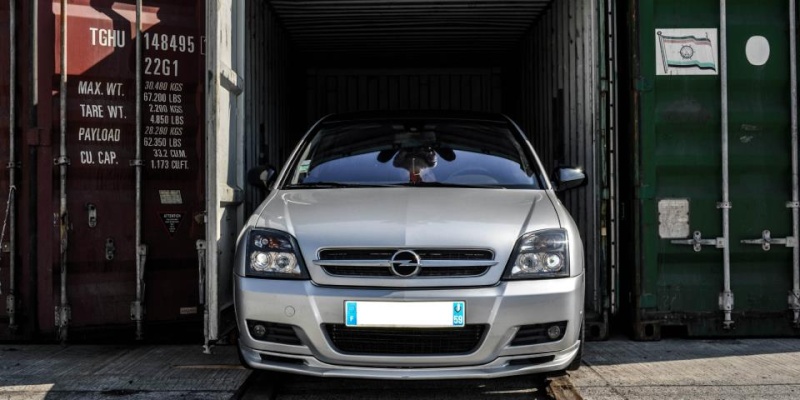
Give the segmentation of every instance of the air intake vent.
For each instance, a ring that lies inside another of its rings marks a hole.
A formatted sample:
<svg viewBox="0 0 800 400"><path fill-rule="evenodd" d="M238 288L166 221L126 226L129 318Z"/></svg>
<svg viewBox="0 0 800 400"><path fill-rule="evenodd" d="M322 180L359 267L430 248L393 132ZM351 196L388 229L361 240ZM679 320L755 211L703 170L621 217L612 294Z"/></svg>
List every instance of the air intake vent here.
<svg viewBox="0 0 800 400"><path fill-rule="evenodd" d="M325 328L331 342L338 351L345 354L378 355L445 355L468 354L476 350L480 344L485 330L485 325L467 325L462 328L353 328L338 324L327 324Z"/></svg>

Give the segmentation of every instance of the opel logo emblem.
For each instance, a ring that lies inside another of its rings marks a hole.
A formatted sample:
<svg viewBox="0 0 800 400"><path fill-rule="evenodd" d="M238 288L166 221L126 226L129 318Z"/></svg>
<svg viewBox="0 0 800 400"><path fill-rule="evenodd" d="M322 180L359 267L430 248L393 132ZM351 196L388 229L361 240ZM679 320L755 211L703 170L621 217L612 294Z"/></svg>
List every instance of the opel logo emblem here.
<svg viewBox="0 0 800 400"><path fill-rule="evenodd" d="M392 257L390 263L390 267L393 274L399 277L411 277L418 274L422 263L419 255L412 251L408 250L398 250Z"/></svg>

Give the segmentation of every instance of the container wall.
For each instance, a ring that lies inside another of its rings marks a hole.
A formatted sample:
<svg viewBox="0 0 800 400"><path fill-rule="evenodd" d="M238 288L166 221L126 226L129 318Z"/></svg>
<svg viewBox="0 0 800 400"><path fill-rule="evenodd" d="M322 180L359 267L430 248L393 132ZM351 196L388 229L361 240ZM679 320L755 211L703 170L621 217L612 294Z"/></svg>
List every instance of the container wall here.
<svg viewBox="0 0 800 400"><path fill-rule="evenodd" d="M426 109L437 110L464 110L494 112L500 112L502 108L502 95L501 74L499 68L403 69L378 68L370 70L349 69L345 70L331 69L312 69L308 71L307 85L308 123L330 113L353 111Z"/></svg>
<svg viewBox="0 0 800 400"><path fill-rule="evenodd" d="M4 4L0 10L0 29L3 33L3 40L0 40L0 166L6 166L9 160L10 152L9 144L10 108L12 102L10 88L11 90L10 69L11 63L10 44L9 40L10 34L10 11L8 4ZM10 290L11 284L10 280L11 276L10 269L9 255L4 250L0 255L0 318L8 318L7 296ZM9 241L8 227L2 228L5 217L5 206L7 202L10 182L7 169L3 167L0 171L0 233L3 237L3 245Z"/></svg>
<svg viewBox="0 0 800 400"><path fill-rule="evenodd" d="M603 338L607 334L608 306L607 279L601 241L601 174L606 173L607 158L596 155L601 113L598 32L600 6L594 1L562 0L550 2L532 2L525 5L497 3L480 5L487 8L485 17L463 4L412 4L384 2L367 2L347 5L346 11L336 11L337 5L293 4L281 2L273 8L260 1L249 1L248 51L251 58L248 85L252 88L250 96L257 103L247 117L251 124L247 131L264 132L265 142L281 140L282 128L267 128L273 115L283 115L283 110L269 101L282 92L286 81L289 86L290 123L305 114L304 127L329 113L368 110L432 109L504 112L515 118L530 135L547 169L562 165L580 165L586 170L590 182L586 187L564 193L562 199L579 225L586 248L587 282L586 308L591 322L590 335ZM286 67L307 72L303 78L286 73L286 79L270 84L272 77ZM249 157L275 157L271 150L282 146L252 144L261 151ZM289 48L290 63L281 65L278 60L285 43ZM492 34L479 39L474 37L475 29L493 30ZM392 41L379 44L375 38L394 34ZM444 27L438 23L439 19L458 21ZM498 41L485 49L482 39ZM299 88L303 88L302 101L295 100ZM302 130L290 125L290 135ZM476 20L486 24L469 28ZM294 145L293 139L282 148L287 149ZM397 32L399 25L410 32ZM254 193L254 205L261 193ZM330 45L320 49L320 41Z"/></svg>
<svg viewBox="0 0 800 400"><path fill-rule="evenodd" d="M588 177L588 185L559 195L578 225L585 247L587 272L586 281L586 302L587 320L600 324L597 329L587 331L596 336L605 336L607 314L605 263L600 246L599 191L603 169L599 164L604 159L596 154L599 149L597 145L600 118L599 87L598 3L580 0L554 1L526 36L521 46L519 58L520 84L517 88L521 106L518 121L528 133L545 167L549 171L558 166L574 165L583 167Z"/></svg>
<svg viewBox="0 0 800 400"><path fill-rule="evenodd" d="M264 196L260 190L243 185L245 170L265 162L279 167L310 123L330 112L390 109L438 109L506 112L528 131L548 169L561 164L582 165L590 177L589 185L561 197L580 225L587 252L587 309L593 322L604 321L603 264L599 240L598 184L599 160L595 149L598 104L597 5L577 0L484 2L460 1L436 2L380 1L329 3L310 2L218 1L206 19L205 0L145 0L143 5L142 108L142 182L141 243L147 247L143 273L145 338L171 338L180 330L161 331L155 327L183 321L199 335L203 311L209 311L206 338L219 339L221 324L216 313L230 308L230 268L236 235L244 219ZM18 100L25 110L19 128L20 194L20 312L28 333L50 338L58 329L53 312L65 292L70 311L70 339L92 338L92 332L124 327L120 337L132 337L131 304L136 301L136 196L135 151L136 103L135 0L67 0L67 55L66 121L60 121L60 0L41 0L23 7L38 7L37 23L19 31L37 34L36 50L18 65L32 65L18 81L23 88ZM60 216L59 146L66 146L66 213ZM0 118L0 165L7 163L7 124L7 118ZM61 281L61 230L66 233L66 279ZM5 293L8 271L6 253L1 253L0 278ZM7 172L0 175L0 211L8 192ZM8 110L7 86L0 84L0 117ZM207 254L198 253L197 240L207 239ZM8 30L6 10L0 10L0 27ZM7 75L7 60L0 56L0 74ZM208 261L206 272L200 272L200 258ZM208 42L204 39L206 23L211 27ZM0 53L8 54L5 42L0 44Z"/></svg>
<svg viewBox="0 0 800 400"><path fill-rule="evenodd" d="M0 338L16 339L31 333L30 327L36 323L36 301L30 297L37 285L36 276L26 262L30 256L39 254L28 250L27 244L30 231L25 223L29 216L32 201L25 181L31 169L19 168L28 162L26 133L35 119L35 107L31 107L34 78L30 50L31 37L29 28L34 5L29 2L16 1L5 3L0 10L0 30L5 33L0 45L0 162L3 168L0 177L0 228L4 225L2 237L2 249L0 266ZM10 6L14 7L14 27L10 26ZM15 66L13 79L11 75L12 59ZM13 158L13 169L8 167ZM12 133L8 126L15 126ZM42 252L47 253L46 245ZM13 149L11 138L13 134Z"/></svg>
<svg viewBox="0 0 800 400"><path fill-rule="evenodd" d="M645 339L657 339L664 330L694 336L729 335L752 336L797 335L787 300L792 288L792 249L786 246L786 238L792 236L791 181L791 137L789 1L727 1L727 80L723 80L723 45L719 1L668 1L639 3L638 59L642 60L637 84L641 123L638 130L639 174L636 191L639 210L637 228L637 271L628 271L633 281L630 289L635 295L635 336ZM733 294L731 330L724 327L721 296L725 282L723 210L730 206L730 235L726 245L730 253L730 287ZM728 139L729 204L724 204L724 167L723 135ZM782 244L762 245L765 230L775 239L785 239ZM728 132L723 132L722 102L728 104ZM727 98L720 97L727 83Z"/></svg>
<svg viewBox="0 0 800 400"><path fill-rule="evenodd" d="M247 59L245 83L246 109L245 129L247 142L245 149L248 166L270 164L277 167L284 162L305 126L303 119L292 124L290 118L292 110L289 91L301 91L291 79L294 77L289 67L292 58L289 40L274 12L265 2L252 0L247 3ZM249 186L246 190L246 212L251 212L263 199L264 191Z"/></svg>
<svg viewBox="0 0 800 400"><path fill-rule="evenodd" d="M203 10L197 1L144 1L142 13L143 31L142 53L141 142L142 149L141 220L136 220L137 189L135 167L137 137L135 1L74 0L67 3L67 48L66 121L52 120L53 143L58 143L62 124L66 127L66 214L59 217L67 238L65 289L71 313L70 328L130 326L137 287L136 254L143 256L144 269L141 274L147 322L199 320L199 282L196 240L204 238L204 220L203 87L200 80L204 70ZM61 52L56 48L53 93L53 115L59 115L60 70ZM60 1L53 1L51 10L56 33L61 29ZM136 250L137 224L141 224L141 242L147 249ZM53 192L59 194L59 168L54 168ZM60 274L60 259L54 259L53 270ZM62 290L59 276L55 293L57 299ZM54 197L53 204L57 211L59 199Z"/></svg>

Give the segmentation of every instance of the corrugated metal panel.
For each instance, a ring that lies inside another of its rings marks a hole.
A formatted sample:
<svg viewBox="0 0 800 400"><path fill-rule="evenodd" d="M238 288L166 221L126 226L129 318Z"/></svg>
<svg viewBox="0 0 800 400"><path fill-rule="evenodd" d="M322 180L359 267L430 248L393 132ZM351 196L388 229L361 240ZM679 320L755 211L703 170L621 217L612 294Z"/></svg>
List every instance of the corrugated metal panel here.
<svg viewBox="0 0 800 400"><path fill-rule="evenodd" d="M134 2L74 0L67 5L67 84L66 155L69 160L66 182L67 213L59 223L67 232L67 301L71 309L71 327L130 325L136 290L135 204L136 192L134 161L136 112ZM143 12L143 114L142 243L148 246L142 283L147 289L143 300L147 310L147 321L174 321L187 318L199 321L198 265L195 241L204 237L203 219L204 205L203 146L203 87L199 84L203 69L202 9L196 0L162 2L145 1ZM60 1L51 2L55 28L60 28ZM60 123L55 120L52 132L60 132ZM59 260L54 260L54 270L60 271ZM56 52L56 64L62 54Z"/></svg>
<svg viewBox="0 0 800 400"><path fill-rule="evenodd" d="M496 1L454 0L432 1L408 0L333 0L311 1L273 0L270 2L279 15L298 51L304 53L324 52L359 53L435 52L501 53L515 50L520 38L529 27L531 23L546 7L550 0L504 0Z"/></svg>
<svg viewBox="0 0 800 400"><path fill-rule="evenodd" d="M308 84L309 124L318 118L330 113L354 111L424 109L463 110L500 112L502 108L502 92L500 70L491 68L471 69L426 69L406 70L402 69L340 70L308 70Z"/></svg>
<svg viewBox="0 0 800 400"><path fill-rule="evenodd" d="M7 166L10 154L9 144L10 106L12 101L10 91L10 65L11 59L9 41L10 11L7 4L0 8L0 31L5 40L0 40L0 166ZM7 317L7 295L11 287L9 254L0 248L2 261L0 263L0 315ZM0 210L0 224L2 231L0 235L4 236L3 244L9 240L8 228L5 224L5 206L9 192L9 176L5 168L0 171Z"/></svg>
<svg viewBox="0 0 800 400"><path fill-rule="evenodd" d="M177 54L171 40L192 37L202 50L202 1L144 1L147 32L163 34L144 51L150 60L151 96L181 94L179 103L145 100L145 115L155 133L160 126L183 127L180 148L189 164L173 159L169 140L145 147L145 161L152 162L145 175L144 242L150 246L147 262L147 320L178 320L179 303L189 313L199 309L195 239L209 236L209 271L230 265L237 226L260 199L260 193L246 188L243 207L238 206L243 169L265 162L280 165L307 123L328 112L374 109L430 108L520 112L520 120L533 137L549 168L556 161L583 164L591 175L594 171L593 148L596 72L594 5L576 0L508 0L494 1L440 0L247 1L244 13L236 1L219 2L215 21L223 27L209 43L216 53L218 40L227 46L207 72L200 53ZM134 1L74 0L70 3L69 68L68 124L70 224L69 281L74 325L127 324L134 286L131 193L132 114L134 107L131 20ZM58 302L58 230L53 228L53 213L59 188L51 164L58 146L58 96L52 97L58 60L53 44L58 26L58 0L40 1L40 47L41 85L38 118L25 133L23 178L42 186L25 192L41 195L23 210L40 236L25 243L40 258L24 268L39 271L28 286L38 290L39 305L26 313L39 321L43 332L53 331L53 304ZM580 225L588 248L590 274L597 259L594 184L564 197ZM82 143L80 128L121 129L119 142ZM204 135L203 91L198 79L206 79L210 71L215 92L208 104L214 132ZM217 153L207 159L214 199L203 190L204 136ZM86 89L97 84L122 83L124 96L97 95ZM151 79L157 62L163 67L165 62L181 66L178 76ZM124 47L89 44L118 30L126 40ZM230 294L229 276L222 271L218 280L219 300ZM153 171L166 158L190 169ZM107 107L120 107L126 119L110 122ZM180 91L161 90L159 81L184 83ZM114 238L114 260L105 259L107 238ZM97 210L98 226L88 225L90 202ZM162 124L160 115L183 116L183 122ZM181 191L182 204L164 204L176 190ZM207 204L211 227L204 233L202 212ZM505 67L510 59L521 64L520 75ZM106 161L113 150L116 164L100 165L100 151ZM597 294L587 297L588 309L597 309ZM96 120L97 110L90 105L102 106L104 121ZM237 42L240 32L247 34L245 43ZM246 23L234 23L241 13Z"/></svg>
<svg viewBox="0 0 800 400"><path fill-rule="evenodd" d="M789 12L789 1L727 2L727 80L723 80L721 4L715 0L641 3L637 15L642 25L638 36L641 65L638 84L641 111L639 177L637 188L640 215L636 225L639 269L631 272L636 314L635 331L641 339L658 339L661 326L678 327L688 335L798 335L787 298L792 299L792 249L777 242L765 249L762 243L743 243L763 238L763 230L769 230L773 239L792 239L791 184L791 101L790 64L789 17L797 18ZM729 150L730 234L726 245L730 255L731 318L736 330L724 324L724 249L717 247L717 238L724 238L723 176L725 147ZM695 231L704 239L711 239L710 245L701 245L692 239ZM725 118L721 110L726 102L729 108L727 133L723 131ZM727 98L723 104L723 84L727 81ZM723 137L728 138L728 146L723 146Z"/></svg>
<svg viewBox="0 0 800 400"><path fill-rule="evenodd" d="M289 127L290 44L285 31L275 15L275 11L266 2L252 0L247 2L247 68L245 76L246 116L246 165L251 166L267 164L280 166L288 155L287 153L294 144ZM263 191L252 187L247 187L246 210L253 210L263 198Z"/></svg>
<svg viewBox="0 0 800 400"><path fill-rule="evenodd" d="M596 1L574 0L555 1L544 13L526 36L521 46L519 96L522 100L520 122L529 134L547 170L560 165L579 165L585 169L590 181L586 187L564 193L562 199L578 224L585 244L587 269L587 289L586 304L590 319L602 319L606 306L605 290L606 284L599 244L599 173L595 135L599 128L599 90L597 41L598 24L597 5Z"/></svg>
<svg viewBox="0 0 800 400"><path fill-rule="evenodd" d="M306 124L330 112L390 109L449 109L499 111L514 114L532 138L547 168L565 164L582 165L590 177L590 184L585 188L565 193L563 200L579 224L586 245L587 263L587 307L593 319L603 321L606 307L606 279L600 243L599 184L595 140L599 126L598 111L600 107L597 46L598 8L596 1L569 0L557 1L370 1L366 0L296 1L273 0L268 2L283 27L300 64L310 65L305 84ZM510 60L518 68L507 68Z"/></svg>

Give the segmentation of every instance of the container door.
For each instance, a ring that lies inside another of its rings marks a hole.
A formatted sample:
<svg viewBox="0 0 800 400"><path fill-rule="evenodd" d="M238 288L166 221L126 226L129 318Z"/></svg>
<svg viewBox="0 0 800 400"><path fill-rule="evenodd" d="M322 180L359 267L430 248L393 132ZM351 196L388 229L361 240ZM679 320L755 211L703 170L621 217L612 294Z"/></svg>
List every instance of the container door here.
<svg viewBox="0 0 800 400"><path fill-rule="evenodd" d="M0 236L3 240L0 255L0 318L9 320L9 327L17 323L13 320L14 308L9 306L14 305L13 296L15 282L11 282L14 275L11 270L13 264L9 262L11 254L6 253L11 236L10 228L5 214L6 204L10 200L9 193L11 184L7 168L0 175ZM15 105L11 90L12 88L10 76L11 72L11 56L9 40L1 40L0 45L0 166L7 166L11 157L11 150L9 145L12 108ZM4 32L4 36L13 34L14 28L11 27L11 15L9 6L3 6L0 10L0 32ZM0 332L0 337L4 337L8 332ZM9 2L13 9L15 2Z"/></svg>
<svg viewBox="0 0 800 400"><path fill-rule="evenodd" d="M792 335L792 319L786 300L792 286L792 210L786 206L792 199L789 10L789 1L728 1L724 19L720 17L720 2L715 0L678 0L666 2L640 2L640 77L636 82L641 103L640 172L636 194L641 206L638 228L640 272L635 280L636 336L641 339L657 339L664 329L687 335ZM727 50L727 80L723 73L723 48ZM725 236L724 217L729 212L729 238ZM726 47L722 39L722 26L727 26ZM729 274L725 274L726 251L729 255ZM727 90L727 119L722 107Z"/></svg>
<svg viewBox="0 0 800 400"><path fill-rule="evenodd" d="M242 209L244 169L243 162L244 124L242 87L243 65L244 2L233 0L209 1L207 12L207 46L208 50L207 67L207 130L206 141L207 157L206 242L200 246L205 250L206 269L205 337L207 345L219 339L223 312L232 311L232 266L237 236L244 218Z"/></svg>
<svg viewBox="0 0 800 400"><path fill-rule="evenodd" d="M159 323L194 319L199 329L198 263L195 241L203 236L202 214L204 203L201 136L203 127L202 88L198 80L202 73L202 18L196 0L144 1L142 7L142 43L136 43L136 1L70 0L66 9L67 48L66 120L54 122L54 132L59 132L63 123L66 130L64 141L66 155L56 160L56 175L65 163L66 198L67 212L56 221L66 232L66 270L59 293L66 291L67 311L57 312L61 332L69 325L73 331L71 339L106 334L109 327L132 327L131 320ZM142 73L141 115L137 115L137 62ZM61 27L61 1L53 1L57 33ZM55 90L59 89L61 69L56 67ZM136 168L141 168L141 184L137 185ZM136 46L142 45L142 57L137 59ZM136 257L141 259L142 267L137 275ZM55 59L58 66L63 55L58 50ZM137 137L137 121L141 119L141 132ZM55 193L59 192L59 179L55 179ZM137 141L142 150L137 161ZM135 336L143 337L139 326ZM139 230L141 246L136 247ZM61 270L57 259L55 271Z"/></svg>
<svg viewBox="0 0 800 400"><path fill-rule="evenodd" d="M144 273L146 289L144 293L148 337L172 338L176 335L199 332L202 319L202 304L197 241L204 239L205 181L204 158L205 109L203 77L205 70L205 17L203 0L144 0L143 54L142 65L143 82L142 93L142 154L144 163L142 181L142 242L147 248ZM158 329L165 321L167 329Z"/></svg>

